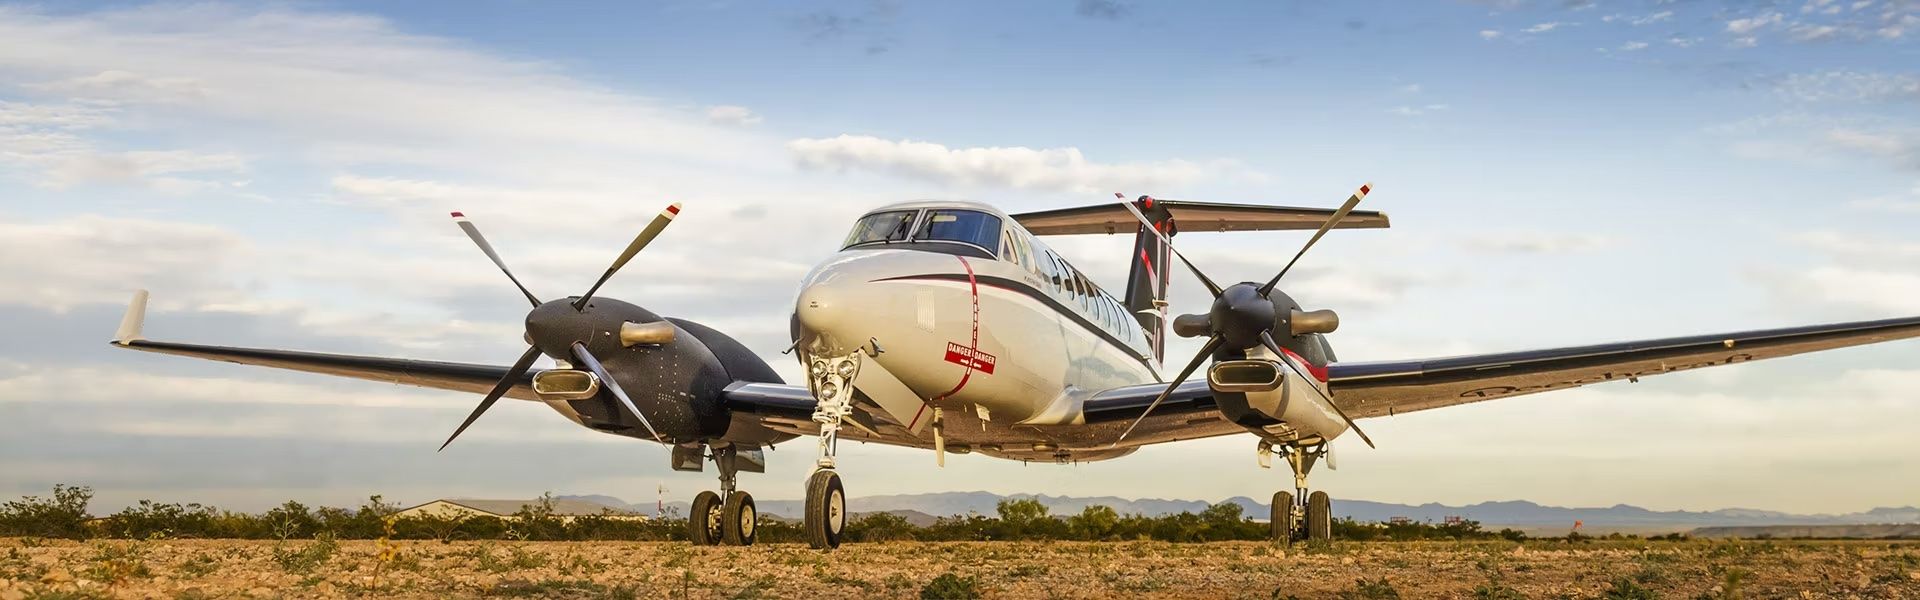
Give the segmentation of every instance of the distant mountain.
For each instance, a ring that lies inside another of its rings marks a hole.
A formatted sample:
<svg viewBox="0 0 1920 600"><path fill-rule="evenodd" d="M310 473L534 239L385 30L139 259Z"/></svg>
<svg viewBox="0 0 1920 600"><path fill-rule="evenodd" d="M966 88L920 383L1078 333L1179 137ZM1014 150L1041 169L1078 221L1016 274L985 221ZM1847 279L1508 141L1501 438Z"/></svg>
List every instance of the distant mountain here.
<svg viewBox="0 0 1920 600"><path fill-rule="evenodd" d="M1624 504L1601 508L1573 508L1546 506L1526 501L1503 501L1451 506L1434 503L1414 505L1334 499L1334 515L1364 521L1385 521L1397 517L1438 523L1451 515L1476 520L1487 526L1559 526L1582 520L1586 527L1616 528L1799 525L1920 524L1920 507L1882 507L1863 512L1836 515L1802 514L1735 508L1707 511L1656 511ZM1090 505L1106 505L1123 514L1161 515L1205 510L1211 503L1199 500L1127 499L1109 496L1087 497L1020 494L1006 495L977 491L855 497L849 500L849 510L856 514L873 512L918 513L910 522L941 516L976 514L992 516L1002 499L1036 499L1058 515L1074 515ZM805 504L799 500L756 500L757 509L764 514L798 519ZM1268 504L1246 497L1232 497L1221 502L1240 505L1247 516L1263 519L1269 514ZM630 504L609 496L559 496L592 501L652 514L654 504ZM668 502L669 509L685 515L687 502Z"/></svg>

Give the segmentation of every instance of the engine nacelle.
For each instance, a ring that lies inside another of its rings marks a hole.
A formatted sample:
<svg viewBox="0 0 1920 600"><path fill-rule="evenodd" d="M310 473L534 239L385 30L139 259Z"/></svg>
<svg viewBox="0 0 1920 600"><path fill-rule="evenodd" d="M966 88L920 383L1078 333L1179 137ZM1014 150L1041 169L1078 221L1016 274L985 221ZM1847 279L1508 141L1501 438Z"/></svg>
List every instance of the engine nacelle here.
<svg viewBox="0 0 1920 600"><path fill-rule="evenodd" d="M574 311L568 302L550 302L535 309L526 319L535 344L548 356L570 357L573 342L584 343L651 425L670 443L699 442L734 437L729 433L740 433L759 442L785 441L793 436L741 430L720 396L726 386L736 381L778 383L782 381L767 364L732 338L691 321L665 318L638 306L610 298L596 297L582 311ZM574 369L563 361L562 367L535 375L534 389L548 404L584 426L615 434L651 439L645 428L625 413L606 385L584 369Z"/></svg>

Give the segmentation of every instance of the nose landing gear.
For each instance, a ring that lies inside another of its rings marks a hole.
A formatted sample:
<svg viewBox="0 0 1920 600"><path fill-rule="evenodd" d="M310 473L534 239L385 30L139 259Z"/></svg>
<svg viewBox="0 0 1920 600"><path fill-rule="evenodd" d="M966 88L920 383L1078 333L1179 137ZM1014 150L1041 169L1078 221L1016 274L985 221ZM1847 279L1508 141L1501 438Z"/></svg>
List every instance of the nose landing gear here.
<svg viewBox="0 0 1920 600"><path fill-rule="evenodd" d="M1269 454L1276 451L1281 453L1294 473L1295 492L1280 491L1273 494L1271 508L1271 534L1274 542L1290 544L1296 541L1325 541L1331 539L1331 498L1325 491L1307 492L1307 476L1317 460L1327 454L1328 446L1325 441L1309 446L1286 444L1276 449L1270 442L1262 441L1258 449L1262 466L1270 466Z"/></svg>
<svg viewBox="0 0 1920 600"><path fill-rule="evenodd" d="M853 382L859 370L862 356L859 350L844 356L829 358L814 358L809 361L809 387L816 399L816 409L811 418L819 427L819 455L816 468L809 478L806 487L804 523L811 547L819 550L839 547L847 518L846 502L844 488L836 471L834 458L837 448L838 431L852 411Z"/></svg>

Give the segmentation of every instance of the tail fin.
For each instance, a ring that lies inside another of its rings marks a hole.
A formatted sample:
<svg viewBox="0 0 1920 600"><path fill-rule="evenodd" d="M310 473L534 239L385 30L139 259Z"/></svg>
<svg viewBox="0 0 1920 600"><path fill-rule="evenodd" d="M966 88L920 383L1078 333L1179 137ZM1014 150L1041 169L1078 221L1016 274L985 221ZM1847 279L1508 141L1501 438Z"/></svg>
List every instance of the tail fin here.
<svg viewBox="0 0 1920 600"><path fill-rule="evenodd" d="M1168 245L1144 226L1136 226L1134 250L1128 260L1131 264L1124 300L1127 310L1137 319L1148 336L1156 360L1163 359L1167 323L1166 298L1170 266ZM1159 205L1149 196L1141 196L1135 203L1154 226L1170 238L1175 232L1171 213L1163 204Z"/></svg>

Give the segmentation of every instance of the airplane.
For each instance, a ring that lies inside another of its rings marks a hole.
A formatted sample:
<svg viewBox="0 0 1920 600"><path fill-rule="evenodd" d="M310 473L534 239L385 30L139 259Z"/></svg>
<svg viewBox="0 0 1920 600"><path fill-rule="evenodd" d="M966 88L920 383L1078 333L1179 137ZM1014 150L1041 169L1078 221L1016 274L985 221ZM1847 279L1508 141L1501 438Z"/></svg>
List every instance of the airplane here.
<svg viewBox="0 0 1920 600"><path fill-rule="evenodd" d="M123 348L486 395L440 448L444 449L502 397L543 403L574 423L594 430L668 445L671 469L698 472L710 461L719 473L720 489L696 494L687 521L693 544L752 545L759 517L750 493L736 488L738 472L765 473L764 449L803 436L817 437L817 460L805 483L804 527L813 548L832 549L841 543L849 513L835 458L841 438L930 450L941 467L950 452L1029 462L1071 463L1121 458L1146 445L1250 433L1262 468L1278 453L1294 476L1294 488L1273 494L1270 534L1277 543L1331 538L1331 496L1308 488L1308 474L1319 461L1331 463L1330 442L1349 431L1373 445L1355 421L1681 371L1920 336L1920 317L1415 360L1352 362L1338 360L1326 338L1340 326L1337 312L1305 309L1278 285L1308 250L1332 229L1387 228L1387 214L1353 210L1372 188L1363 185L1338 210L1139 198L1079 207L1013 214L973 201L917 201L880 207L859 217L841 247L803 277L790 320L792 352L805 370L805 383L788 384L743 343L694 321L661 315L595 292L676 219L679 203L660 212L582 295L543 300L523 286L470 219L455 211L454 221L533 305L524 320L527 349L510 367L154 341L142 337L147 291L136 292L112 343ZM1316 232L1273 278L1220 285L1173 247L1177 233L1310 230ZM1103 289L1041 241L1046 236L1134 234L1129 280L1118 297ZM1166 296L1174 260L1183 264L1214 297L1206 312L1169 318ZM1199 352L1170 378L1161 366L1167 334L1206 340ZM1187 381L1203 365L1206 376Z"/></svg>

